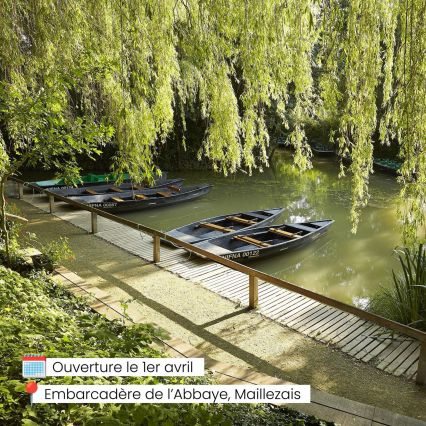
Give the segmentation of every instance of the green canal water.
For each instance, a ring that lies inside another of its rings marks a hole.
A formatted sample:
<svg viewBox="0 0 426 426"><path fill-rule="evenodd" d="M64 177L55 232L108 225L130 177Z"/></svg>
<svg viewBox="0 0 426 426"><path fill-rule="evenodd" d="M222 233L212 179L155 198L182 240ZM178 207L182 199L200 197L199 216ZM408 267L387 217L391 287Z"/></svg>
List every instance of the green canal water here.
<svg viewBox="0 0 426 426"><path fill-rule="evenodd" d="M284 151L276 151L271 166L262 173L256 173L252 176L241 174L226 178L213 172L199 171L182 171L178 173L169 173L169 177L183 177L186 184L211 183L214 189L206 196L194 201L168 208L123 214L123 216L148 226L165 231L204 218L229 213L276 207L286 208L276 223L331 219L336 221L325 235L308 246L295 251L251 263L252 267L322 294L363 308L369 298L382 287L391 285L391 270L398 266L392 250L400 243L396 212L396 200L399 190L395 177L378 172L372 176L370 189L371 197L369 204L362 212L357 234L352 234L349 217L350 203L350 179L338 179L339 168L335 158L314 160L314 169L301 174L291 167L291 153Z"/></svg>

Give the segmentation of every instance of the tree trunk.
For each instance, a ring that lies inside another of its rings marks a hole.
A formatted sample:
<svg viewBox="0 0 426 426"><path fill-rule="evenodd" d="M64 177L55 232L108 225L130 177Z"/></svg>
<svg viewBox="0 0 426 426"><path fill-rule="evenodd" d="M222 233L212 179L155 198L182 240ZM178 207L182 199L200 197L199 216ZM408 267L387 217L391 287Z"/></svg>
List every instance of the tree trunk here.
<svg viewBox="0 0 426 426"><path fill-rule="evenodd" d="M2 236L4 241L6 258L6 265L10 268L11 261L10 252L10 248L9 233L7 227L6 209L5 188L5 183L8 177L7 175L2 175L0 182L0 196L1 200L0 209L0 223Z"/></svg>

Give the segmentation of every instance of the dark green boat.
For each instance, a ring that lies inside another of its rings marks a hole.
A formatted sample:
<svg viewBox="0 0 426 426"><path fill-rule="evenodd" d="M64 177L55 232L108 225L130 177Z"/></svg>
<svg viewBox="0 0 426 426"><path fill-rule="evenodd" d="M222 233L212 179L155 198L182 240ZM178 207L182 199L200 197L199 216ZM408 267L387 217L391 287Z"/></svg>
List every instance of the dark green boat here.
<svg viewBox="0 0 426 426"><path fill-rule="evenodd" d="M379 158L375 157L373 161L373 163L376 169L379 170L394 174L396 175L402 164L403 163L394 160L382 158Z"/></svg>
<svg viewBox="0 0 426 426"><path fill-rule="evenodd" d="M118 176L113 173L107 173L105 174L90 174L82 175L79 180L73 185L65 182L65 180L60 178L56 179L30 182L31 185L36 186L43 189L84 187L91 186L102 185L108 183L112 183L116 181ZM123 183L127 183L130 182L130 176L127 174L123 174ZM162 178L165 179L167 178L167 174L163 172Z"/></svg>
<svg viewBox="0 0 426 426"><path fill-rule="evenodd" d="M325 157L332 156L336 155L335 147L333 145L329 144L324 144L319 142L315 142L311 144L311 149L315 156L320 156Z"/></svg>

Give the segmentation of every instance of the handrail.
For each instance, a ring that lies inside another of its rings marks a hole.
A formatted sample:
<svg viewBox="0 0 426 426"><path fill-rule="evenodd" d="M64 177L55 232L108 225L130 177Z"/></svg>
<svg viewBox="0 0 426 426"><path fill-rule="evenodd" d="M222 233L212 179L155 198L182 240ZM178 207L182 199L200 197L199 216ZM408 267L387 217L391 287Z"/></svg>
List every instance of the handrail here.
<svg viewBox="0 0 426 426"><path fill-rule="evenodd" d="M364 320L372 322L378 325L401 333L422 342L422 350L420 356L420 360L426 356L426 332L411 327L366 311L301 287L281 279L236 262L232 260L223 258L193 245L167 235L163 232L115 215L68 198L48 190L39 187L15 177L9 178L21 185L25 185L38 191L46 193L48 196L100 216L150 235L157 241L161 238L217 263L221 264L249 276L252 283L254 279L259 279L265 281L278 287L283 288L302 295L319 302L354 315ZM425 374L424 382L426 385L426 374L422 371L422 375ZM426 369L422 363L422 370ZM156 251L154 247L154 256ZM159 252L157 256L159 259ZM426 359L424 363L426 366Z"/></svg>

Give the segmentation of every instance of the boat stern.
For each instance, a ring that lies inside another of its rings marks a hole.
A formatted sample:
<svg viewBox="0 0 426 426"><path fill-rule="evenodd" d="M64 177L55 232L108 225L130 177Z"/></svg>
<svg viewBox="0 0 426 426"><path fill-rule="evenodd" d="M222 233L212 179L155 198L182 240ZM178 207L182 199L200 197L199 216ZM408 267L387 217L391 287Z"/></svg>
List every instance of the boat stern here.
<svg viewBox="0 0 426 426"><path fill-rule="evenodd" d="M175 230L173 230L166 233L166 235L170 237L175 238L183 242L192 244L197 242L200 239L198 237L188 234Z"/></svg>
<svg viewBox="0 0 426 426"><path fill-rule="evenodd" d="M223 257L227 257L227 255L229 255L233 253L233 252L224 248L214 244L208 241L203 241L194 245L199 248L207 251L215 255Z"/></svg>

